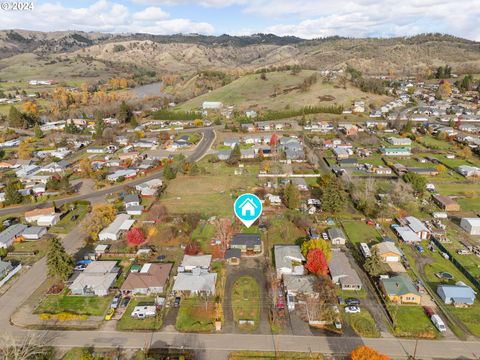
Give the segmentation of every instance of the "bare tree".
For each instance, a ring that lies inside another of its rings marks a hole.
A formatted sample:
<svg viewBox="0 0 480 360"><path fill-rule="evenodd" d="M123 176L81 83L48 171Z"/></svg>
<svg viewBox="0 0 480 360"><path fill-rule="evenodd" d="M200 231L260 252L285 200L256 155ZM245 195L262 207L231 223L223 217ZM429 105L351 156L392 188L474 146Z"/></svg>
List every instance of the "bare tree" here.
<svg viewBox="0 0 480 360"><path fill-rule="evenodd" d="M46 333L34 333L30 332L20 337L15 337L9 333L4 333L0 335L0 358L12 360L31 360L37 357L44 355L48 352L48 348L44 345L48 343Z"/></svg>

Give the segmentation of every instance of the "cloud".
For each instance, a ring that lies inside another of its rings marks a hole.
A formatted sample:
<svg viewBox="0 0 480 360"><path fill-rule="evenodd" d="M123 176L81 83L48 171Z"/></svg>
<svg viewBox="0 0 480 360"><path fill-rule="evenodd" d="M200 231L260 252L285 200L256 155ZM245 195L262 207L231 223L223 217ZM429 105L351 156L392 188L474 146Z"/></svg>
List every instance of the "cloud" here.
<svg viewBox="0 0 480 360"><path fill-rule="evenodd" d="M127 6L105 0L100 0L86 7L71 7L58 3L37 4L33 11L15 12L13 16L2 16L1 28L6 29L17 28L47 31L74 30L109 32L117 33L122 32L146 32L154 34L190 33L212 34L215 30L213 26L206 22L195 22L191 20L182 18L171 18L169 14L159 7L152 6L133 13Z"/></svg>

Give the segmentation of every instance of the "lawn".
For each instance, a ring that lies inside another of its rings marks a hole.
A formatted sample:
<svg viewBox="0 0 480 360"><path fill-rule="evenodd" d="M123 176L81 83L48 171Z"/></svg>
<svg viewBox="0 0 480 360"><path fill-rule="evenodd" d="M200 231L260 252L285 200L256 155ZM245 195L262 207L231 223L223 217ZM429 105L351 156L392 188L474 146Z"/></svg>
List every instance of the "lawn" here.
<svg viewBox="0 0 480 360"><path fill-rule="evenodd" d="M412 305L394 305L388 305L388 310L394 320L395 325L394 328L394 335L401 337L429 338L431 339L437 337L437 332L430 320L425 313L423 307Z"/></svg>
<svg viewBox="0 0 480 360"><path fill-rule="evenodd" d="M176 321L176 330L184 332L195 332L202 333L213 332L215 329L215 305L212 299L205 300L205 298L199 297L188 298L182 299Z"/></svg>
<svg viewBox="0 0 480 360"><path fill-rule="evenodd" d="M304 230L300 229L294 224L283 216L278 216L270 220L270 226L267 233L268 243L269 246L273 246L277 244L295 244L299 239L303 239L306 237L306 233Z"/></svg>
<svg viewBox="0 0 480 360"><path fill-rule="evenodd" d="M465 198L457 199L457 201L460 205L462 211L469 211L476 212L480 211L480 198L476 197L472 197L474 198Z"/></svg>
<svg viewBox="0 0 480 360"><path fill-rule="evenodd" d="M245 330L253 330L258 327L260 319L260 289L256 280L249 276L242 276L236 280L232 288L231 301L231 305L232 307L234 320L238 327ZM239 324L243 320L254 321L254 324Z"/></svg>
<svg viewBox="0 0 480 360"><path fill-rule="evenodd" d="M99 316L103 316L110 304L113 296L100 297L94 296L70 296L62 294L58 295L47 295L35 310L35 313L45 313L49 314L70 313L80 315Z"/></svg>
<svg viewBox="0 0 480 360"><path fill-rule="evenodd" d="M206 223L201 223L197 225L197 226L193 231L191 236L192 240L199 242L201 246L203 251L205 251L209 248L210 242L213 237L215 233L215 229L214 225Z"/></svg>
<svg viewBox="0 0 480 360"><path fill-rule="evenodd" d="M345 314L346 319L356 334L362 337L366 337L375 338L380 337L380 333L376 325L375 321L369 311L364 308L362 308L361 312L356 314Z"/></svg>
<svg viewBox="0 0 480 360"><path fill-rule="evenodd" d="M416 141L421 145L431 149L438 150L448 150L452 148L452 144L446 141L437 139L433 137L429 136L421 136L423 137L418 137Z"/></svg>
<svg viewBox="0 0 480 360"><path fill-rule="evenodd" d="M125 331L132 330L157 330L161 328L162 324L162 317L161 312L157 312L157 317L150 317L143 319L132 318L131 314L134 308L140 303L145 304L154 305L154 297L136 297L132 298L120 320L117 323L117 330Z"/></svg>
<svg viewBox="0 0 480 360"><path fill-rule="evenodd" d="M470 194L478 196L480 193L480 182L471 182L466 180L459 182L441 182L439 183L435 182L436 189L440 194L448 196L449 195L466 195Z"/></svg>
<svg viewBox="0 0 480 360"><path fill-rule="evenodd" d="M13 251L18 252L32 252L36 254L32 256L25 256L7 255L7 260L14 260L20 262L25 265L31 265L46 255L46 253L48 250L48 246L49 242L46 239L35 241L29 241L15 242L13 245Z"/></svg>
<svg viewBox="0 0 480 360"><path fill-rule="evenodd" d="M323 355L318 353L296 352L272 352L250 351L237 351L235 352L231 352L228 357L228 360L248 360L252 359L259 360L303 360L301 359L310 360L322 360L324 359Z"/></svg>
<svg viewBox="0 0 480 360"><path fill-rule="evenodd" d="M354 245L358 246L359 243L377 243L380 239L380 235L374 226L369 225L364 222L360 221L342 221L343 227L347 236Z"/></svg>
<svg viewBox="0 0 480 360"><path fill-rule="evenodd" d="M77 205L74 209L70 211L53 227L50 230L51 233L62 233L66 234L70 232L86 215L89 211L90 207L89 205ZM75 220L71 220L75 216Z"/></svg>

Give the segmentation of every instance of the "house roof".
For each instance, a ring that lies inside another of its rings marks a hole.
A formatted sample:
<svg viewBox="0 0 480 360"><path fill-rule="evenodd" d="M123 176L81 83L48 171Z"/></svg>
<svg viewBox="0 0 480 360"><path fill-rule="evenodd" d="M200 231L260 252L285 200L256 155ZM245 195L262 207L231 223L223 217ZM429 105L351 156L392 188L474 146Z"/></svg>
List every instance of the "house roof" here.
<svg viewBox="0 0 480 360"><path fill-rule="evenodd" d="M29 227L22 232L22 235L41 235L39 234L47 229L44 227L36 226L33 226Z"/></svg>
<svg viewBox="0 0 480 360"><path fill-rule="evenodd" d="M129 194L124 197L124 203L139 202L140 202L140 200L137 194Z"/></svg>
<svg viewBox="0 0 480 360"><path fill-rule="evenodd" d="M212 259L212 255L184 255L181 265L183 267L197 267L206 268L210 267L211 259Z"/></svg>
<svg viewBox="0 0 480 360"><path fill-rule="evenodd" d="M452 205L458 205L458 203L453 199L448 196L444 196L436 194L432 196L434 197L433 198L440 203L445 206Z"/></svg>
<svg viewBox="0 0 480 360"><path fill-rule="evenodd" d="M4 261L0 259L0 275L5 273L7 271L11 270L13 267L11 263L7 261Z"/></svg>
<svg viewBox="0 0 480 360"><path fill-rule="evenodd" d="M203 291L213 293L215 292L215 287L217 275L216 273L203 272L198 274L188 273L179 273L176 278L175 282L173 286L173 291L182 291L201 292Z"/></svg>
<svg viewBox="0 0 480 360"><path fill-rule="evenodd" d="M417 218L412 216L407 216L409 217L405 217L406 222L407 220L408 225L415 233L422 232L424 231L429 232L428 228L418 219Z"/></svg>
<svg viewBox="0 0 480 360"><path fill-rule="evenodd" d="M341 229L337 227L332 227L327 230L328 235L330 239L334 239L339 238L346 239L345 235Z"/></svg>
<svg viewBox="0 0 480 360"><path fill-rule="evenodd" d="M139 289L164 287L167 282L172 266L172 264L167 263L163 264L157 263L145 264L139 272L130 273L121 287L121 290L131 290Z"/></svg>
<svg viewBox="0 0 480 360"><path fill-rule="evenodd" d="M378 255L380 255L388 253L392 253L396 254L400 256L402 255L401 251L397 248L393 242L388 241L384 241L382 242L377 244L372 247L377 251Z"/></svg>
<svg viewBox="0 0 480 360"><path fill-rule="evenodd" d="M398 275L400 276L396 276L386 279L380 279L388 295L394 295L399 296L407 294L413 294L420 295L412 281L406 276Z"/></svg>
<svg viewBox="0 0 480 360"><path fill-rule="evenodd" d="M72 289L84 289L86 288L95 292L100 291L108 291L114 282L118 274L119 270L116 266L117 261L94 261L87 265L84 271L77 276L69 288Z"/></svg>
<svg viewBox="0 0 480 360"><path fill-rule="evenodd" d="M283 276L283 281L285 288L288 292L310 294L315 293L314 286L317 278L313 275L291 275L287 274Z"/></svg>
<svg viewBox="0 0 480 360"><path fill-rule="evenodd" d="M472 227L479 226L480 226L480 218L462 218L461 220L466 222L472 226Z"/></svg>
<svg viewBox="0 0 480 360"><path fill-rule="evenodd" d="M239 249L233 248L231 249L227 249L224 256L225 259L238 258L242 257L241 256L241 250Z"/></svg>
<svg viewBox="0 0 480 360"><path fill-rule="evenodd" d="M362 284L360 279L356 271L352 268L350 263L346 255L342 251L338 250L334 250L332 253L332 257L329 266L330 273L332 278L340 278L340 281L345 284Z"/></svg>
<svg viewBox="0 0 480 360"><path fill-rule="evenodd" d="M29 211L25 212L24 216L27 218L40 216L47 215L51 215L55 214L55 208L53 207L49 207L47 208L42 208L36 209Z"/></svg>
<svg viewBox="0 0 480 360"><path fill-rule="evenodd" d="M274 247L275 265L277 269L286 268L292 268L292 262L300 262L305 261L305 257L302 254L298 245L276 245Z"/></svg>
<svg viewBox="0 0 480 360"><path fill-rule="evenodd" d="M88 264L83 273L102 273L115 272L117 261L92 261L92 262ZM118 273L118 268L117 271Z"/></svg>
<svg viewBox="0 0 480 360"><path fill-rule="evenodd" d="M1 232L0 235L0 244L7 244L15 237L24 231L27 227L27 225L21 224L14 224L9 227Z"/></svg>
<svg viewBox="0 0 480 360"><path fill-rule="evenodd" d="M123 214L118 214L113 222L107 227L100 232L100 234L118 234L119 231L123 230L127 230L133 225L134 221L135 220L130 220L130 215L121 213Z"/></svg>
<svg viewBox="0 0 480 360"><path fill-rule="evenodd" d="M476 295L474 291L471 287L464 285L441 285L437 287L437 292L442 299L443 300L451 300L457 304L473 304Z"/></svg>
<svg viewBox="0 0 480 360"><path fill-rule="evenodd" d="M401 237L403 241L408 242L416 242L420 241L420 239L416 233L412 231L409 227L396 227L395 229L400 237Z"/></svg>
<svg viewBox="0 0 480 360"><path fill-rule="evenodd" d="M261 245L260 235L258 234L236 234L235 236L234 234L232 241L231 240L231 245L243 245L250 246Z"/></svg>

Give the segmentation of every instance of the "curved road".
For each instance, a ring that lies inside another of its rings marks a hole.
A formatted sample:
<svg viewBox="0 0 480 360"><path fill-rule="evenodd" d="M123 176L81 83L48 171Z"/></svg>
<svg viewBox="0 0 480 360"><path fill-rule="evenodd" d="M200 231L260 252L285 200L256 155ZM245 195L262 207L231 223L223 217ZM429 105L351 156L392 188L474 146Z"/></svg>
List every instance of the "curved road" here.
<svg viewBox="0 0 480 360"><path fill-rule="evenodd" d="M62 205L68 202L97 198L112 193L122 191L127 186L135 186L144 182L161 176L164 170L158 170L147 175L121 184L112 186L86 194L70 196L62 199L55 200L56 205ZM203 137L192 153L187 158L188 161L198 161L203 157L210 148L215 138L215 131L211 128L205 128L200 131L203 133ZM0 216L27 211L41 207L45 207L52 204L52 201L47 201L39 203L17 206L0 209Z"/></svg>

